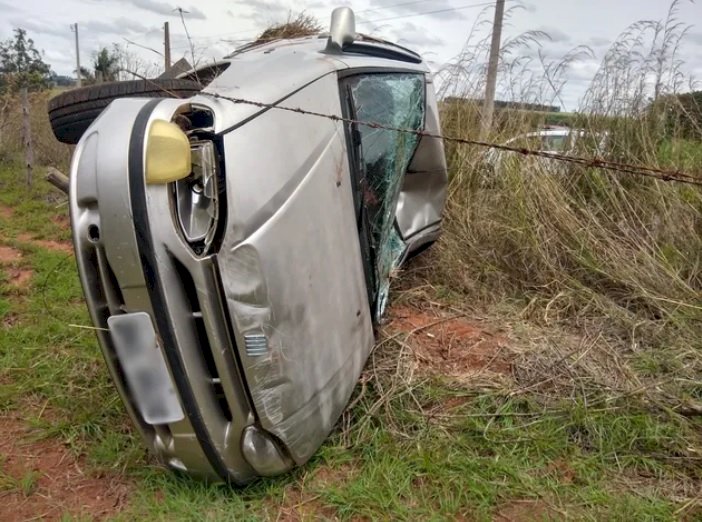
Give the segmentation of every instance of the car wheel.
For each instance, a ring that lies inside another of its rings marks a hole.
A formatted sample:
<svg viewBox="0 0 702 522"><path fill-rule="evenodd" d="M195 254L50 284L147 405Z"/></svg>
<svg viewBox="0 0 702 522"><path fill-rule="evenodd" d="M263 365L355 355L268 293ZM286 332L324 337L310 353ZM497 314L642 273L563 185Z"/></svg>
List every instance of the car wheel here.
<svg viewBox="0 0 702 522"><path fill-rule="evenodd" d="M174 98L189 97L198 93L202 88L200 84L194 81L179 79L147 79L139 80L103 83L67 91L51 99L48 105L49 120L54 134L59 141L69 144L76 144L90 125L109 104L113 99L128 97L155 97Z"/></svg>

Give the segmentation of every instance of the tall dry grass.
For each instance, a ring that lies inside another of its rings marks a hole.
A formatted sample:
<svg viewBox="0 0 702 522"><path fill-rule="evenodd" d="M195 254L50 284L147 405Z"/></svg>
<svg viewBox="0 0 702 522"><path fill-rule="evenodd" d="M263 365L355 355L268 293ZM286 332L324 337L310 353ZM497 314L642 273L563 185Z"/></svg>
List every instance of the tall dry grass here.
<svg viewBox="0 0 702 522"><path fill-rule="evenodd" d="M498 171L486 168L483 149L447 144L450 182L443 237L438 246L429 283L447 288L470 305L500 310L539 327L556 327L612 346L634 366L650 355L651 364L664 373L653 371L658 379L670 369L665 388L678 405L690 398L702 400L702 188L571 165L559 165L535 158L500 156ZM666 103L674 102L672 95L689 87L680 50L688 28L677 20L677 2L673 2L666 20L633 24L610 46L571 124L599 136L607 135L603 155L612 159L656 167L702 172L702 141L685 139L665 122ZM589 52L577 47L560 62L522 57L540 55L529 50L545 36L532 33L508 41L502 56L502 78L516 84L501 90L505 97L535 103L559 103L570 63ZM465 52L439 75L444 94L480 99L488 50L486 40L468 41ZM477 139L480 111L476 102L443 104L444 134ZM499 142L534 129L534 117L519 111L501 111L490 139ZM583 140L571 154L595 156L591 141ZM628 370L632 388L641 375Z"/></svg>
<svg viewBox="0 0 702 522"><path fill-rule="evenodd" d="M29 93L30 115L30 122L35 163L35 168L53 166L65 172L67 171L73 147L58 142L52 132L49 122L47 110L48 100L58 92L52 91ZM0 162L4 164L18 164L24 161L25 150L22 133L23 119L20 99L19 95L13 94L0 95Z"/></svg>

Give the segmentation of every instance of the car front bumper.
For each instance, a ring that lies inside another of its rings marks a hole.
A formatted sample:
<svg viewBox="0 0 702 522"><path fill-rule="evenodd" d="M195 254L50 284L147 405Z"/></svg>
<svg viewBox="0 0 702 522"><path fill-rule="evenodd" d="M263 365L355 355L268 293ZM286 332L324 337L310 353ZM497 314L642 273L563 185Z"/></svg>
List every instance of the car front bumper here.
<svg viewBox="0 0 702 522"><path fill-rule="evenodd" d="M222 301L222 284L216 256L197 257L187 247L174 227L167 185L147 185L144 180L145 135L148 122L154 118L170 119L176 101L127 99L115 101L86 132L75 152L71 170L70 205L74 244L79 272L89 310L111 375L135 425L158 459L171 467L200 477L243 485L257 476L281 473L294 465L280 446L257 425L246 386L239 372L238 353L228 309ZM169 385L177 397L183 415L171 408L171 415L156 420L148 414L149 400L139 389L134 373L129 370L130 356L119 348L111 318L128 316L145 313L151 321L155 338L153 349L158 350L168 381L160 393L168 393Z"/></svg>

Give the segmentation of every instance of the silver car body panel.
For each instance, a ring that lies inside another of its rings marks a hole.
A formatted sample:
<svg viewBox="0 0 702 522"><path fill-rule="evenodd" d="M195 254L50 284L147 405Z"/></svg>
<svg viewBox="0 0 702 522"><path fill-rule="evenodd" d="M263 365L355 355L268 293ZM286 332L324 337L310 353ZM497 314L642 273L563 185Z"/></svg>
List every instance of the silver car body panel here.
<svg viewBox="0 0 702 522"><path fill-rule="evenodd" d="M228 232L219 255L227 303L237 331L242 363L261 426L284 442L295 462L305 462L323 441L346 404L374 341L358 241L347 240L357 236L353 215L350 176L342 124L290 112L268 111L225 136L225 155L232 159L227 175L229 199ZM291 105L328 114L341 114L336 77L328 74L286 100ZM245 336L262 335L267 339L268 352L264 355L241 354ZM273 153L249 154L263 143Z"/></svg>
<svg viewBox="0 0 702 522"><path fill-rule="evenodd" d="M423 136L420 141L414 156L405 176L396 211L396 220L401 236L407 244L407 253L410 254L438 238L440 232L441 214L446 200L447 170L443 143L440 139ZM426 134L441 135L441 131L436 96L433 88L427 88L426 103L425 130Z"/></svg>
<svg viewBox="0 0 702 522"><path fill-rule="evenodd" d="M288 96L324 75L351 69L365 72L398 70L425 74L430 87L427 91L425 132L441 135L437 101L427 66L423 63L399 62L395 60L350 53L330 54L324 52L327 38L312 36L296 40L275 41L228 57L229 65L203 92L225 97L230 97L291 108L300 108ZM421 141L404 182L398 203L396 217L400 235L407 244L407 254L412 253L439 236L441 216L446 196L447 172L442 140L424 137ZM234 111L229 111L229 118L217 122L217 132L254 116L264 110L253 105L239 104Z"/></svg>
<svg viewBox="0 0 702 522"><path fill-rule="evenodd" d="M149 279L142 270L130 196L129 159L130 140L133 122L149 100L125 99L114 101L93 124L83 137L75 152L71 168L70 209L74 246L82 284L93 322L99 328L98 335L110 372L133 420L151 448L162 461L204 477L216 475L198 441L189 416L181 421L164 426L151 426L141 417L127 388L120 362L107 330L107 317L121 313L146 312L152 319L160 316L151 303L148 288L161 283ZM159 343L167 361L164 345ZM181 401L184 411L189 412Z"/></svg>
<svg viewBox="0 0 702 522"><path fill-rule="evenodd" d="M86 299L110 372L136 426L158 458L172 467L201 476L242 484L257 476L279 473L308 460L331 430L348 401L374 342L373 325L354 211L345 122L230 101L229 96L341 117L340 71L410 71L428 75L424 64L402 63L389 59L350 54L326 55L324 39L308 38L274 43L231 56L229 67L199 95L189 99L116 99L84 134L76 149L71 168L70 208L75 250ZM213 136L222 144L226 231L215 253L196 255L179 232L170 185L144 183L146 137L153 120L170 120L186 103L208 108L214 116ZM164 424L151 425L139 414L141 404L130 393L120 359L106 327L111 315L148 313L185 418ZM445 196L446 169L440 140L421 138L400 193L395 222L409 252L436 238ZM438 133L438 113L432 88L427 91L425 130Z"/></svg>

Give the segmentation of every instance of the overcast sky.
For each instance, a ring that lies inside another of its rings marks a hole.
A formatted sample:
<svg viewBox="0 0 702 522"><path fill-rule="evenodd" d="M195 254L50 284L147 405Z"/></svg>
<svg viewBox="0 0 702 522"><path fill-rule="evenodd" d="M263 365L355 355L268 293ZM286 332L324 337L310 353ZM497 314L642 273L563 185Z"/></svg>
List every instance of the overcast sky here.
<svg viewBox="0 0 702 522"><path fill-rule="evenodd" d="M182 24L175 8L180 7L189 13L184 15L198 58L204 60L220 57L248 38L254 37L270 23L282 21L301 10L316 17L326 27L332 7L349 4L357 12L358 31L382 36L412 48L423 54L435 70L459 55L471 28L479 17L486 20L492 17L492 3L484 0L339 0L83 0L0 0L0 40L9 38L14 27L25 28L53 69L60 74L72 75L75 68L74 43L70 25L78 22L81 47L81 64L90 65L94 51L114 43L126 44L125 39L161 51L163 44L162 26L165 20L170 22L174 60L190 52ZM550 40L542 40L542 53L551 56L561 56L578 45L588 45L594 57L578 60L567 72L568 81L561 99L566 108L574 109L609 45L630 24L639 20L663 20L671 2L667 0L507 0L509 14L503 34L505 40L527 31L538 30L550 34ZM683 69L690 76L702 79L702 25L702 1L680 0L678 16L680 21L692 26L680 50L680 56L686 63ZM129 49L140 54L144 60L161 63L162 59L156 54L130 44ZM477 38L489 31L489 23L478 28Z"/></svg>

